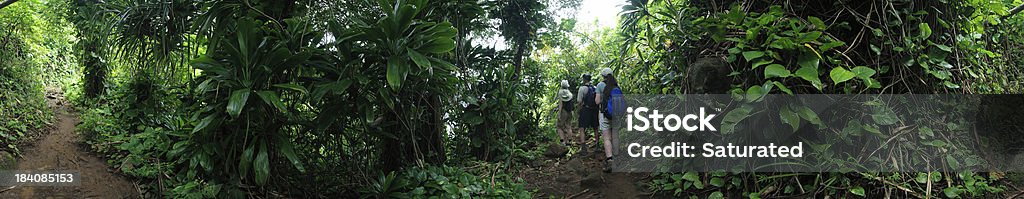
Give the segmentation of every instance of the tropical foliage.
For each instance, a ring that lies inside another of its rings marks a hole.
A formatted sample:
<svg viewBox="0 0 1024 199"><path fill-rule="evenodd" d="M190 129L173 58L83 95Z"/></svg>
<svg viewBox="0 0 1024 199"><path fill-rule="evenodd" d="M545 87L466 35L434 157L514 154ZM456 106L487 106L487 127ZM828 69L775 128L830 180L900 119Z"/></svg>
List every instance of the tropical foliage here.
<svg viewBox="0 0 1024 199"><path fill-rule="evenodd" d="M442 197L529 198L533 193L515 173L537 161L544 142L556 141L553 117L559 80L569 80L573 89L581 83L581 74L593 74L605 66L615 70L625 91L644 94L730 94L751 103L766 94L890 94L918 93L1019 94L1022 90L1024 46L1023 20L1010 11L1022 1L950 1L896 0L792 2L754 1L633 0L623 2L617 27L597 27L574 17L581 0L354 0L350 1L232 0L185 1L125 0L21 0L0 9L0 119L0 150L18 152L15 145L35 129L43 129L52 117L43 97L61 92L78 106L82 123L76 127L93 150L104 155L117 171L136 178L147 198L206 198L286 197L303 198L407 198ZM781 197L809 194L839 196L880 196L896 189L902 196L991 197L1009 190L1004 174L960 172L882 173L662 173L654 173L644 182L653 194L710 197ZM896 122L912 118L894 118L887 104L869 114L827 121L800 106L759 107L743 104L724 116L729 118L723 131L749 127L739 122L751 117L791 125L793 132L838 121L844 124L843 136L815 146L848 145L864 139L863 134L894 131ZM908 129L925 135L909 141L927 141L937 147L966 147L967 143L943 141L942 136L963 132L958 127L936 124ZM969 159L945 161L946 165L972 165Z"/></svg>

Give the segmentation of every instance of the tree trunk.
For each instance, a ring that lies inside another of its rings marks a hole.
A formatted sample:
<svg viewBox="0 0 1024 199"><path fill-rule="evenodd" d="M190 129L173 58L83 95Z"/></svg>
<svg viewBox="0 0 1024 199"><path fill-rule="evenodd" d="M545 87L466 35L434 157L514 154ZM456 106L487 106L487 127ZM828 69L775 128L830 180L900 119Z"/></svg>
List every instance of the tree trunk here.
<svg viewBox="0 0 1024 199"><path fill-rule="evenodd" d="M441 106L439 96L431 92L432 93L426 93L424 98L421 98L423 104L427 109L428 112L423 119L428 123L419 131L424 135L420 136L423 137L426 150L424 150L426 161L435 164L442 164L446 159L446 151L444 141L445 130L443 121L441 116L444 114L440 106Z"/></svg>
<svg viewBox="0 0 1024 199"><path fill-rule="evenodd" d="M6 0L2 2L0 2L0 9L2 9L7 6L12 4L18 1L19 0Z"/></svg>
<svg viewBox="0 0 1024 199"><path fill-rule="evenodd" d="M1020 4L1022 5L1019 5L1010 10L1007 15L1006 15L1000 18L1002 19L1005 19L1014 15L1024 10L1024 4Z"/></svg>
<svg viewBox="0 0 1024 199"><path fill-rule="evenodd" d="M514 73L512 77L512 80L517 81L519 80L519 76L520 76L523 63L523 60L525 56L527 47L528 47L526 39L520 39L520 40L516 42L517 46L516 52L513 65L514 67Z"/></svg>
<svg viewBox="0 0 1024 199"><path fill-rule="evenodd" d="M412 165L420 161L432 164L442 164L446 159L446 151L444 147L444 135L443 121L441 117L444 113L440 106L438 95L431 93L411 93L405 92L400 94L413 96L401 98L394 111L390 111L385 118L384 122L393 122L383 128L386 132L392 133L395 137L385 137L381 156L382 168L385 172L398 170L406 166ZM407 115L414 112L412 107L426 107L425 114ZM410 129L400 124L402 120L411 120L415 123Z"/></svg>

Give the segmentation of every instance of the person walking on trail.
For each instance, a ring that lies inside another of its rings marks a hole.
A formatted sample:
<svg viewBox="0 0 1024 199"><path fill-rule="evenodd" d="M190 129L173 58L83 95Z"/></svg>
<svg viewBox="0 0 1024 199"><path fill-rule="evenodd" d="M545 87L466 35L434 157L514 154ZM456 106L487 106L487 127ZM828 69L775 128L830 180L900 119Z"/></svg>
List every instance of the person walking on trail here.
<svg viewBox="0 0 1024 199"><path fill-rule="evenodd" d="M572 113L575 106L573 103L573 96L572 92L568 90L569 84L567 80L561 80L560 90L558 92L559 101L558 106L558 119L556 123L557 133L560 139L560 144L566 145L573 128L571 127Z"/></svg>
<svg viewBox="0 0 1024 199"><path fill-rule="evenodd" d="M604 172L610 172L613 159L615 153L614 146L618 146L617 130L612 127L615 117L622 117L625 107L625 103L622 92L610 68L604 68L599 72L603 79L596 87L597 94L596 99L597 104L601 106L599 116L599 127L602 132L603 143L606 157Z"/></svg>
<svg viewBox="0 0 1024 199"><path fill-rule="evenodd" d="M598 136L598 115L599 113L596 98L597 92L595 87L591 83L591 74L583 74L581 78L582 80L582 84L578 89L577 95L578 107L578 118L577 116L578 126L579 140L582 153L587 153L589 148L586 142L587 137L592 130L594 136Z"/></svg>

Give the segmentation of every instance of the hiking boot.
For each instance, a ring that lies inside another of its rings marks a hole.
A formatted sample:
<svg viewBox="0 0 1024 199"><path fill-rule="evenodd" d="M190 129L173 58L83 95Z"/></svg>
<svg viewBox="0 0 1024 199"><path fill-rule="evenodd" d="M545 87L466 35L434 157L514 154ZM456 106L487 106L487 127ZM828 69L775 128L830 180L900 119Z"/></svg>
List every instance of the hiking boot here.
<svg viewBox="0 0 1024 199"><path fill-rule="evenodd" d="M613 160L610 158L609 158L604 161L604 165L603 172L608 173L610 173L612 170L612 166Z"/></svg>

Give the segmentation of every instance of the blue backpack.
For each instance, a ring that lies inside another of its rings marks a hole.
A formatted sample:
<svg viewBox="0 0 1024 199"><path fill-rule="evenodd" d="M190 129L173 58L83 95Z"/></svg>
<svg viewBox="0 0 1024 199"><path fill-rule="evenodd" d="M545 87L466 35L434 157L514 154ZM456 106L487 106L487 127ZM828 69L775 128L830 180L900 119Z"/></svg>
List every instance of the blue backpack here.
<svg viewBox="0 0 1024 199"><path fill-rule="evenodd" d="M622 90L618 87L614 87L611 91L606 105L605 116L610 119L614 119L621 116L625 115L627 105Z"/></svg>

